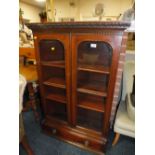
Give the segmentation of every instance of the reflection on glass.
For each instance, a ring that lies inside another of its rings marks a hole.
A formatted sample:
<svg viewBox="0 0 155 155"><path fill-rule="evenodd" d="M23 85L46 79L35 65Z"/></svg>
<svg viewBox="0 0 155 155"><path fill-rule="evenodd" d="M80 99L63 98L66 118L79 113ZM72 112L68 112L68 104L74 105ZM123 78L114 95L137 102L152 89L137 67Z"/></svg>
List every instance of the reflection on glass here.
<svg viewBox="0 0 155 155"><path fill-rule="evenodd" d="M111 46L107 43L105 43L100 41L96 42L92 41L87 41L83 42L79 45L78 50L78 64L89 65L93 65L106 67L110 67L111 63L112 54L112 50Z"/></svg>

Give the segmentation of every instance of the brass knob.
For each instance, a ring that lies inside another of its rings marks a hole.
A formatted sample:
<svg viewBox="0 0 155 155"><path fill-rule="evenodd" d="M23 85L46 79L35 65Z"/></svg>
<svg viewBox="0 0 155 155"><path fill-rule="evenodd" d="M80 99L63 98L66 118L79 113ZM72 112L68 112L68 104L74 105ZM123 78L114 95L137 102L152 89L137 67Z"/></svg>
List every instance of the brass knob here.
<svg viewBox="0 0 155 155"><path fill-rule="evenodd" d="M56 134L57 130L55 129L53 129L52 132L54 134Z"/></svg>
<svg viewBox="0 0 155 155"><path fill-rule="evenodd" d="M55 51L55 47L51 47L51 51Z"/></svg>
<svg viewBox="0 0 155 155"><path fill-rule="evenodd" d="M37 36L34 36L34 40L38 39L37 38Z"/></svg>
<svg viewBox="0 0 155 155"><path fill-rule="evenodd" d="M84 143L85 146L88 146L89 145L89 141L87 140L85 140Z"/></svg>

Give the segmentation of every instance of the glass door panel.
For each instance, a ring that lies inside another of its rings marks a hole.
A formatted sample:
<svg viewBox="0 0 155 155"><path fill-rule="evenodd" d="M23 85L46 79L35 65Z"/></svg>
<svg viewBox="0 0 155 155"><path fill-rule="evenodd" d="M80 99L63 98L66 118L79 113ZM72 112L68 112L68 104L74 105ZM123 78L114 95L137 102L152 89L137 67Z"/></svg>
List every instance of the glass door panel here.
<svg viewBox="0 0 155 155"><path fill-rule="evenodd" d="M56 119L64 121L67 121L67 105L66 77L65 58L65 52L63 44L59 41L54 39L41 39L39 43L40 55L40 59L42 74L42 81L43 85L44 93L47 115Z"/></svg>
<svg viewBox="0 0 155 155"><path fill-rule="evenodd" d="M102 113L91 110L86 109L82 108L78 108L77 111L78 115L77 116L77 125L80 126L94 130L101 132L103 127L102 125L103 123L102 124L103 120L103 115Z"/></svg>
<svg viewBox="0 0 155 155"><path fill-rule="evenodd" d="M48 109L47 115L55 119L57 119L63 121L67 121L67 108L65 104L59 104L61 103L53 100L47 100L46 103L46 105Z"/></svg>
<svg viewBox="0 0 155 155"><path fill-rule="evenodd" d="M110 72L110 68L112 59L112 49L110 45L109 44L102 41L84 41L79 44L77 52L77 106L77 125L87 128L99 131L101 132L103 127L103 122L105 106L107 94L108 85Z"/></svg>
<svg viewBox="0 0 155 155"><path fill-rule="evenodd" d="M41 50L40 54L41 62L42 64L47 66L50 65L48 66L63 67L61 68L65 67L65 58L64 47L62 43L60 41L56 40L41 40L40 43L40 50Z"/></svg>
<svg viewBox="0 0 155 155"><path fill-rule="evenodd" d="M95 68L97 67L95 66L99 67L103 67L107 68L110 67L112 58L112 50L111 46L107 43L100 41L84 41L79 44L78 51L78 64L80 65L91 66Z"/></svg>

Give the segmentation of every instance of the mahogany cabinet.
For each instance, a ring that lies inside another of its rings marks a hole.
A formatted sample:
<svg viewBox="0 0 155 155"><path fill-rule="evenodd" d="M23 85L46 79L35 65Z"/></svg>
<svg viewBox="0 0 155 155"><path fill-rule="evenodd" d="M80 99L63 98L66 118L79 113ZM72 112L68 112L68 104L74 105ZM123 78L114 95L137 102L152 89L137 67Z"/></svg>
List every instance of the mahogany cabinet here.
<svg viewBox="0 0 155 155"><path fill-rule="evenodd" d="M40 89L42 102L42 106L44 113L44 120L42 124L43 131L51 136L55 136L80 147L90 149L97 152L104 152L105 150L109 128L109 122L112 104L115 83L118 64L120 51L125 47L126 41L126 36L124 31L129 25L129 23L123 22L68 22L66 23L50 23L42 24L38 23L34 24L29 24L28 27L32 29L34 37L39 79Z"/></svg>

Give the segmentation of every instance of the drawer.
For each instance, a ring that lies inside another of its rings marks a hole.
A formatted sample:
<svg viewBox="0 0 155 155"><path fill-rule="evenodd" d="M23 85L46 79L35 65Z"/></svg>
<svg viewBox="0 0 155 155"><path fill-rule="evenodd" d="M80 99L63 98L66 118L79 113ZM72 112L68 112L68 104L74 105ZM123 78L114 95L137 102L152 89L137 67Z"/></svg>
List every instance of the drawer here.
<svg viewBox="0 0 155 155"><path fill-rule="evenodd" d="M105 143L104 145L104 142L98 137L99 138L95 138L90 135L84 134L86 135L73 131L72 129L72 131L66 128L67 129L63 128L58 128L52 127L48 128L46 125L46 127L44 126L43 128L45 132L46 133L52 136L55 136L68 142L77 146L81 147L95 150L99 150L103 151Z"/></svg>

